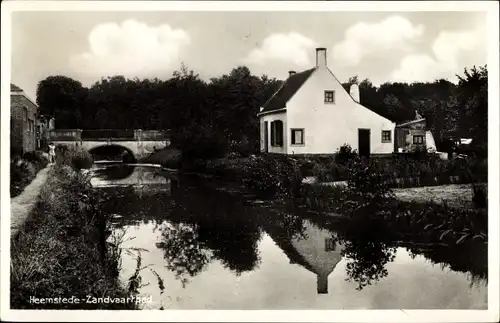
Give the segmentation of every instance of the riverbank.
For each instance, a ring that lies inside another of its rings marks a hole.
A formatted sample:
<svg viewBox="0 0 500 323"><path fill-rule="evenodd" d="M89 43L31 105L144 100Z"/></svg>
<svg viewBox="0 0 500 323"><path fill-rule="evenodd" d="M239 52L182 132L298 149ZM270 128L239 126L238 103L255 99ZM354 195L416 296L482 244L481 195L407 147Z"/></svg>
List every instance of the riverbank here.
<svg viewBox="0 0 500 323"><path fill-rule="evenodd" d="M134 290L127 290L118 279L120 254L119 241L108 242L108 219L100 211L99 206L104 197L97 194L91 187L89 177L66 163L62 162L48 169L46 182L41 189L39 200L29 214L24 224L19 227L16 235L11 237L11 308L16 309L137 309L130 296L134 296ZM53 299L59 297L74 298L72 303L52 302L43 304L30 302L30 296ZM107 303L101 300L109 296ZM60 161L65 161L61 156Z"/></svg>
<svg viewBox="0 0 500 323"><path fill-rule="evenodd" d="M312 214L329 217L344 222L347 227L363 227L368 230L381 230L395 240L409 241L451 243L487 243L487 198L483 188L478 188L471 198L474 202L468 201L459 208L440 203L430 193L416 200L397 199L401 192L394 192L387 179L393 175L380 171L379 165L360 162L354 163L348 168L349 174L348 186L311 185L303 182L304 176L297 162L290 158L251 157L243 159L209 161L197 172L208 174L215 180L229 182L232 187L236 186L238 190L252 192L265 198L277 200L308 210ZM483 196L482 200L477 197Z"/></svg>

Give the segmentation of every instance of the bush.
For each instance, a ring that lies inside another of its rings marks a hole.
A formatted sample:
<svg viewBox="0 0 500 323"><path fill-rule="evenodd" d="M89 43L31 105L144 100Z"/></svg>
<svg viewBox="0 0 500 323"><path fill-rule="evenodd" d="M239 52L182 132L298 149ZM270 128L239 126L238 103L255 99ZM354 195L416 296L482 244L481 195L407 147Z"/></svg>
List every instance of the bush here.
<svg viewBox="0 0 500 323"><path fill-rule="evenodd" d="M23 154L22 159L23 159L34 164L37 169L39 170L44 168L48 165L48 161L49 162L47 157L45 157L43 153L39 151L34 151L32 152L27 152Z"/></svg>
<svg viewBox="0 0 500 323"><path fill-rule="evenodd" d="M11 197L15 197L19 195L24 189L28 185L29 185L39 171L47 166L48 162L47 158L45 158L41 152L29 152L22 155L13 156L10 163L10 191Z"/></svg>
<svg viewBox="0 0 500 323"><path fill-rule="evenodd" d="M357 151L352 149L352 147L348 144L343 144L337 151L334 158L336 164L346 165L351 163L357 159L359 158Z"/></svg>
<svg viewBox="0 0 500 323"><path fill-rule="evenodd" d="M481 185L475 184L473 186L473 195L472 199L473 205L476 208L486 208L487 206L487 187Z"/></svg>
<svg viewBox="0 0 500 323"><path fill-rule="evenodd" d="M56 159L57 163L64 165L68 165L78 170L84 169L88 169L92 167L93 161L92 155L86 150L79 147L70 147L62 145L58 145L56 148Z"/></svg>
<svg viewBox="0 0 500 323"><path fill-rule="evenodd" d="M386 201L394 198L393 192L389 185L390 176L385 173L381 172L377 169L377 165L370 161L366 162L357 161L349 169L349 177L346 190L346 195L351 200L355 202L353 205L353 210L362 209L369 209L374 211L379 210Z"/></svg>
<svg viewBox="0 0 500 323"><path fill-rule="evenodd" d="M278 195L293 196L299 194L302 178L299 167L295 160L285 157L267 157L261 158L254 158L250 164L244 166L243 175L243 183L252 190L258 192L264 196L269 197Z"/></svg>

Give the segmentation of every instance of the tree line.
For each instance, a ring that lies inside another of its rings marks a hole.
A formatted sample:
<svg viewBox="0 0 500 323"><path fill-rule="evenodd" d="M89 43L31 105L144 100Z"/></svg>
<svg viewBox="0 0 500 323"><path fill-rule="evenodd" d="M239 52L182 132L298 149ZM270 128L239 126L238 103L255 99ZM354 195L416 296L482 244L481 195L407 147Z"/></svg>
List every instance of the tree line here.
<svg viewBox="0 0 500 323"><path fill-rule="evenodd" d="M153 79L128 79L123 76L105 77L86 88L78 81L62 75L51 76L39 82L37 90L37 103L42 114L54 116L58 129L78 128L83 129L170 129L173 143L186 153L205 157L219 155L233 149L248 152L259 151L259 124L257 114L261 106L280 88L282 81L265 75L259 76L253 75L247 67L240 66L221 76L205 81L184 65L167 80ZM347 91L352 83L358 83L360 90L360 103L383 115L387 115L398 122L414 120L416 111L428 120L428 125L439 144L447 136L471 137L485 145L487 140L487 66L465 68L457 84L441 79L433 82L399 83L385 83L377 87L368 78L360 81L356 75L343 84Z"/></svg>

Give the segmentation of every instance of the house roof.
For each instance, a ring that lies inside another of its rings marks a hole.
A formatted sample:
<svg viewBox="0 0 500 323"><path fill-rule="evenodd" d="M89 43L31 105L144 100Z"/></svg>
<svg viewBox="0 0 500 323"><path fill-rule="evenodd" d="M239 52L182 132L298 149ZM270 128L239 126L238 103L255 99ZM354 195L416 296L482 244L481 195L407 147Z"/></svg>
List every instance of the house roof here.
<svg viewBox="0 0 500 323"><path fill-rule="evenodd" d="M425 118L421 118L419 119L410 121L398 124L397 127L401 127L416 123L418 123L426 120Z"/></svg>
<svg viewBox="0 0 500 323"><path fill-rule="evenodd" d="M286 108L286 104L308 79L318 67L315 67L289 76L278 91L263 105L263 109L258 114L283 110ZM393 113L387 109L379 108L357 102L352 97L346 89L346 93L359 105L374 112L382 117L398 124L405 123L411 121L415 116L410 115L409 111L400 111ZM341 84L334 74L329 70L333 77Z"/></svg>
<svg viewBox="0 0 500 323"><path fill-rule="evenodd" d="M11 83L10 86L11 92L22 92L23 90L19 87L14 84Z"/></svg>
<svg viewBox="0 0 500 323"><path fill-rule="evenodd" d="M311 68L313 69L306 70L302 72L296 73L288 77L288 79L284 82L282 86L263 106L261 113L273 111L280 110L285 108L286 104L301 87L307 80L316 69L317 68Z"/></svg>

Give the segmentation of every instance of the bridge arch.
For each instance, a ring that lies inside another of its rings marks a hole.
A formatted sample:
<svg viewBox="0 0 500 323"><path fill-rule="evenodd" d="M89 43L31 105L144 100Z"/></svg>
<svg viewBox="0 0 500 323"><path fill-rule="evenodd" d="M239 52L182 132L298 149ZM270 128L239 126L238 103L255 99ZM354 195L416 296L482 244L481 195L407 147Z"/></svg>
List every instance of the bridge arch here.
<svg viewBox="0 0 500 323"><path fill-rule="evenodd" d="M94 157L94 160L96 160L96 157L102 156L106 156L110 157L111 155L115 155L116 157L121 156L121 161L132 162L137 162L137 157L132 147L128 147L126 144L122 144L118 142L106 143L96 143L92 145L90 144L85 145L85 142L82 142L82 147L88 150L90 154ZM123 155L124 151L126 154L125 156Z"/></svg>

